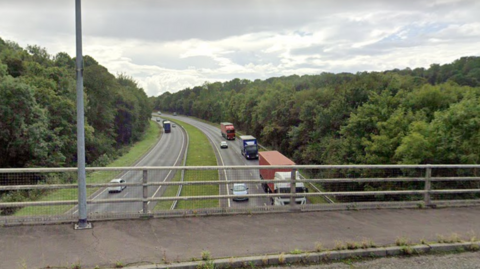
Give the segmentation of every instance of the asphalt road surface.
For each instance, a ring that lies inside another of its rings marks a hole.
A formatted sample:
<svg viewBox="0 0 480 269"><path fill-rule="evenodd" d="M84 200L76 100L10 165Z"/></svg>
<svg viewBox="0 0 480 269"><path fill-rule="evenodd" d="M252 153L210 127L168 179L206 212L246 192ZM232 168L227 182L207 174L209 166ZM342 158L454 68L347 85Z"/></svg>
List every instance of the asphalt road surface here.
<svg viewBox="0 0 480 269"><path fill-rule="evenodd" d="M186 135L183 128L172 128L171 133L163 133L159 140L152 150L141 159L135 166L177 166L183 164L183 158L186 147ZM95 214L119 212L126 213L137 213L141 211L143 206L142 202L135 202L133 203L113 203L91 204L87 206L87 210L88 214ZM107 188L103 188L92 195L89 199L104 199L127 198L141 198L143 195L143 186L129 186L121 192L115 193L109 193ZM176 170L159 170L155 171L149 171L148 178L148 182L163 182L171 180L175 176ZM125 179L127 183L142 182L142 171L126 171L117 177ZM150 186L148 190L149 197L160 197L163 193L165 188L161 186ZM156 203L149 201L148 209L152 210ZM77 213L77 208L73 208L73 213Z"/></svg>

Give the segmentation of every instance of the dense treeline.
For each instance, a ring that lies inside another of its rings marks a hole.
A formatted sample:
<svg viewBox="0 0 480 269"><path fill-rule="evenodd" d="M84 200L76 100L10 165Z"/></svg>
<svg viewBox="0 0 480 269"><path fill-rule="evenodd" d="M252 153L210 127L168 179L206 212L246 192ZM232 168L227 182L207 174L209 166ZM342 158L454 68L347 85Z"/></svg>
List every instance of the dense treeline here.
<svg viewBox="0 0 480 269"><path fill-rule="evenodd" d="M0 168L76 166L76 100L75 59L63 52L53 56L49 55L45 49L37 46L28 46L24 49L14 42L0 40ZM119 154L129 145L139 140L147 126L151 111L146 93L129 77L122 74L115 77L91 57L84 56L85 127L86 153L87 164L96 165L104 165Z"/></svg>
<svg viewBox="0 0 480 269"><path fill-rule="evenodd" d="M480 57L465 57L444 65L433 64L427 69L422 68L373 72L310 75L282 77L251 81L236 79L226 82L207 83L172 94L166 93L152 100L155 109L190 115L214 122L231 121L240 129L257 137L261 143L276 149L291 157L299 164L444 164L452 163L477 164L480 160Z"/></svg>

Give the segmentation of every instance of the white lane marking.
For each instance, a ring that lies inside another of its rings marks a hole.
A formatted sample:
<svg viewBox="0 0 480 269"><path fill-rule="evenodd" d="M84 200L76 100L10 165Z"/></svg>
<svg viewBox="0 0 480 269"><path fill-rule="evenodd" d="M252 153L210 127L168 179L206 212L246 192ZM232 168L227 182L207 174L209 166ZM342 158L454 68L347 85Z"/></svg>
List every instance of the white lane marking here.
<svg viewBox="0 0 480 269"><path fill-rule="evenodd" d="M178 156L177 157L176 161L175 161L173 166L176 166L176 164L178 161L180 157L185 144L185 135L184 138L182 141L182 146ZM157 190L156 190L152 196L153 197L155 197L157 193L161 190L162 186L159 186ZM164 178L163 182L165 182L169 176L171 174L173 170L170 170L166 177ZM146 203L148 204L147 205L151 202L150 201Z"/></svg>
<svg viewBox="0 0 480 269"><path fill-rule="evenodd" d="M221 153L218 148L217 146L213 146L216 150L217 151L220 158L221 164L221 166L225 166ZM210 136L211 135L207 135L207 132L204 132L204 133L210 141L212 145L214 145L213 141ZM224 172L225 180L228 181L228 177L225 169ZM229 187L227 183L226 186L227 195L231 195L229 193ZM231 203L230 199L227 199L227 203L228 207L231 207Z"/></svg>
<svg viewBox="0 0 480 269"><path fill-rule="evenodd" d="M122 196L125 197L128 195L128 192L127 192Z"/></svg>
<svg viewBox="0 0 480 269"><path fill-rule="evenodd" d="M98 197L106 191L106 188L104 188L101 192L92 198L92 200L96 199Z"/></svg>
<svg viewBox="0 0 480 269"><path fill-rule="evenodd" d="M258 185L255 185L258 191L259 188Z"/></svg>

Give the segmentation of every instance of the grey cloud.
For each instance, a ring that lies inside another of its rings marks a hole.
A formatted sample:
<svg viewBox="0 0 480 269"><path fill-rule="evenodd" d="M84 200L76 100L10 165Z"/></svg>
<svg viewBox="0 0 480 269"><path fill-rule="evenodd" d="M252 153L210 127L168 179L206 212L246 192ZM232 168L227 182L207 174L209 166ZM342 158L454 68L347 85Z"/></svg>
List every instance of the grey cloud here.
<svg viewBox="0 0 480 269"><path fill-rule="evenodd" d="M167 10L155 9L142 12L111 12L105 13L97 11L85 15L85 31L87 34L106 37L115 37L122 36L126 38L140 39L156 41L170 41L191 39L212 40L217 40L233 36L262 31L275 31L290 27L297 27L308 21L308 18L291 14L271 14L252 11L253 12L241 11L220 12L216 10L209 10L194 12L188 12L181 10Z"/></svg>
<svg viewBox="0 0 480 269"><path fill-rule="evenodd" d="M328 48L328 46L326 45L312 45L314 46L302 47L304 48L293 49L291 52L292 55L318 55L323 54L324 50Z"/></svg>
<svg viewBox="0 0 480 269"><path fill-rule="evenodd" d="M420 63L443 60L438 55L459 55L464 47L474 48L480 41L478 35L460 31L458 27L470 26L476 31L480 1L468 0L449 1L357 0L328 1L308 0L143 0L82 0L84 47L96 52L93 56L114 73L125 61L133 73L147 87L149 96L166 90L173 91L205 81L229 80L237 77L253 80L305 72L350 72L377 70L382 67L394 68L418 58L426 59ZM0 38L7 36L22 45L30 44L45 45L50 53L57 53L50 48L74 48L74 0L0 0ZM198 38L204 46L213 49L214 56L179 57L188 54L183 45L192 50L194 42L176 42ZM398 55L411 50L410 59L399 59ZM287 40L288 45L274 44L269 40ZM444 45L442 53L428 54L438 48L438 44ZM292 41L296 38L306 38L305 46ZM321 36L322 40L311 40L316 35ZM166 43L171 47L161 50ZM217 62L220 57L228 61ZM369 59L368 63L357 59ZM112 44L117 47L110 52ZM157 69L164 73L156 74Z"/></svg>
<svg viewBox="0 0 480 269"><path fill-rule="evenodd" d="M194 56L185 58L181 58L177 55L173 54L161 54L159 55L154 52L150 53L141 52L135 51L129 51L125 53L125 56L131 59L135 64L140 65L161 66L162 68L173 69L177 69L179 70L189 68L207 68L214 69L220 67L217 61L207 56Z"/></svg>
<svg viewBox="0 0 480 269"><path fill-rule="evenodd" d="M236 64L244 66L249 64L258 65L267 64L269 63L275 66L281 64L281 59L278 54L274 53L267 53L256 51L237 50L237 51L231 53L230 57L229 57L232 62Z"/></svg>

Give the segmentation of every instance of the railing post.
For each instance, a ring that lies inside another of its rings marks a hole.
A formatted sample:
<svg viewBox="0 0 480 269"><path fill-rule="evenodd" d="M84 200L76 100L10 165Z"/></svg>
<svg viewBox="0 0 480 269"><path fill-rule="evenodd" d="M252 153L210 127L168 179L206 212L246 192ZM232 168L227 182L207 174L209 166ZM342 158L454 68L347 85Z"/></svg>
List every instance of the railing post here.
<svg viewBox="0 0 480 269"><path fill-rule="evenodd" d="M430 195L431 183L431 166L430 168L428 164L426 169L425 176L425 186L424 201L425 207L427 207L431 206L431 199Z"/></svg>
<svg viewBox="0 0 480 269"><path fill-rule="evenodd" d="M290 207L293 209L295 206L296 205L295 200L296 197L292 196L296 194L296 186L295 182L296 176L296 169L292 169L291 174L290 192L291 193L290 200Z"/></svg>
<svg viewBox="0 0 480 269"><path fill-rule="evenodd" d="M143 170L143 175L142 179L143 187L143 214L147 214L148 212L148 203L146 200L148 197L148 186L146 185L148 181L148 172L147 170Z"/></svg>

